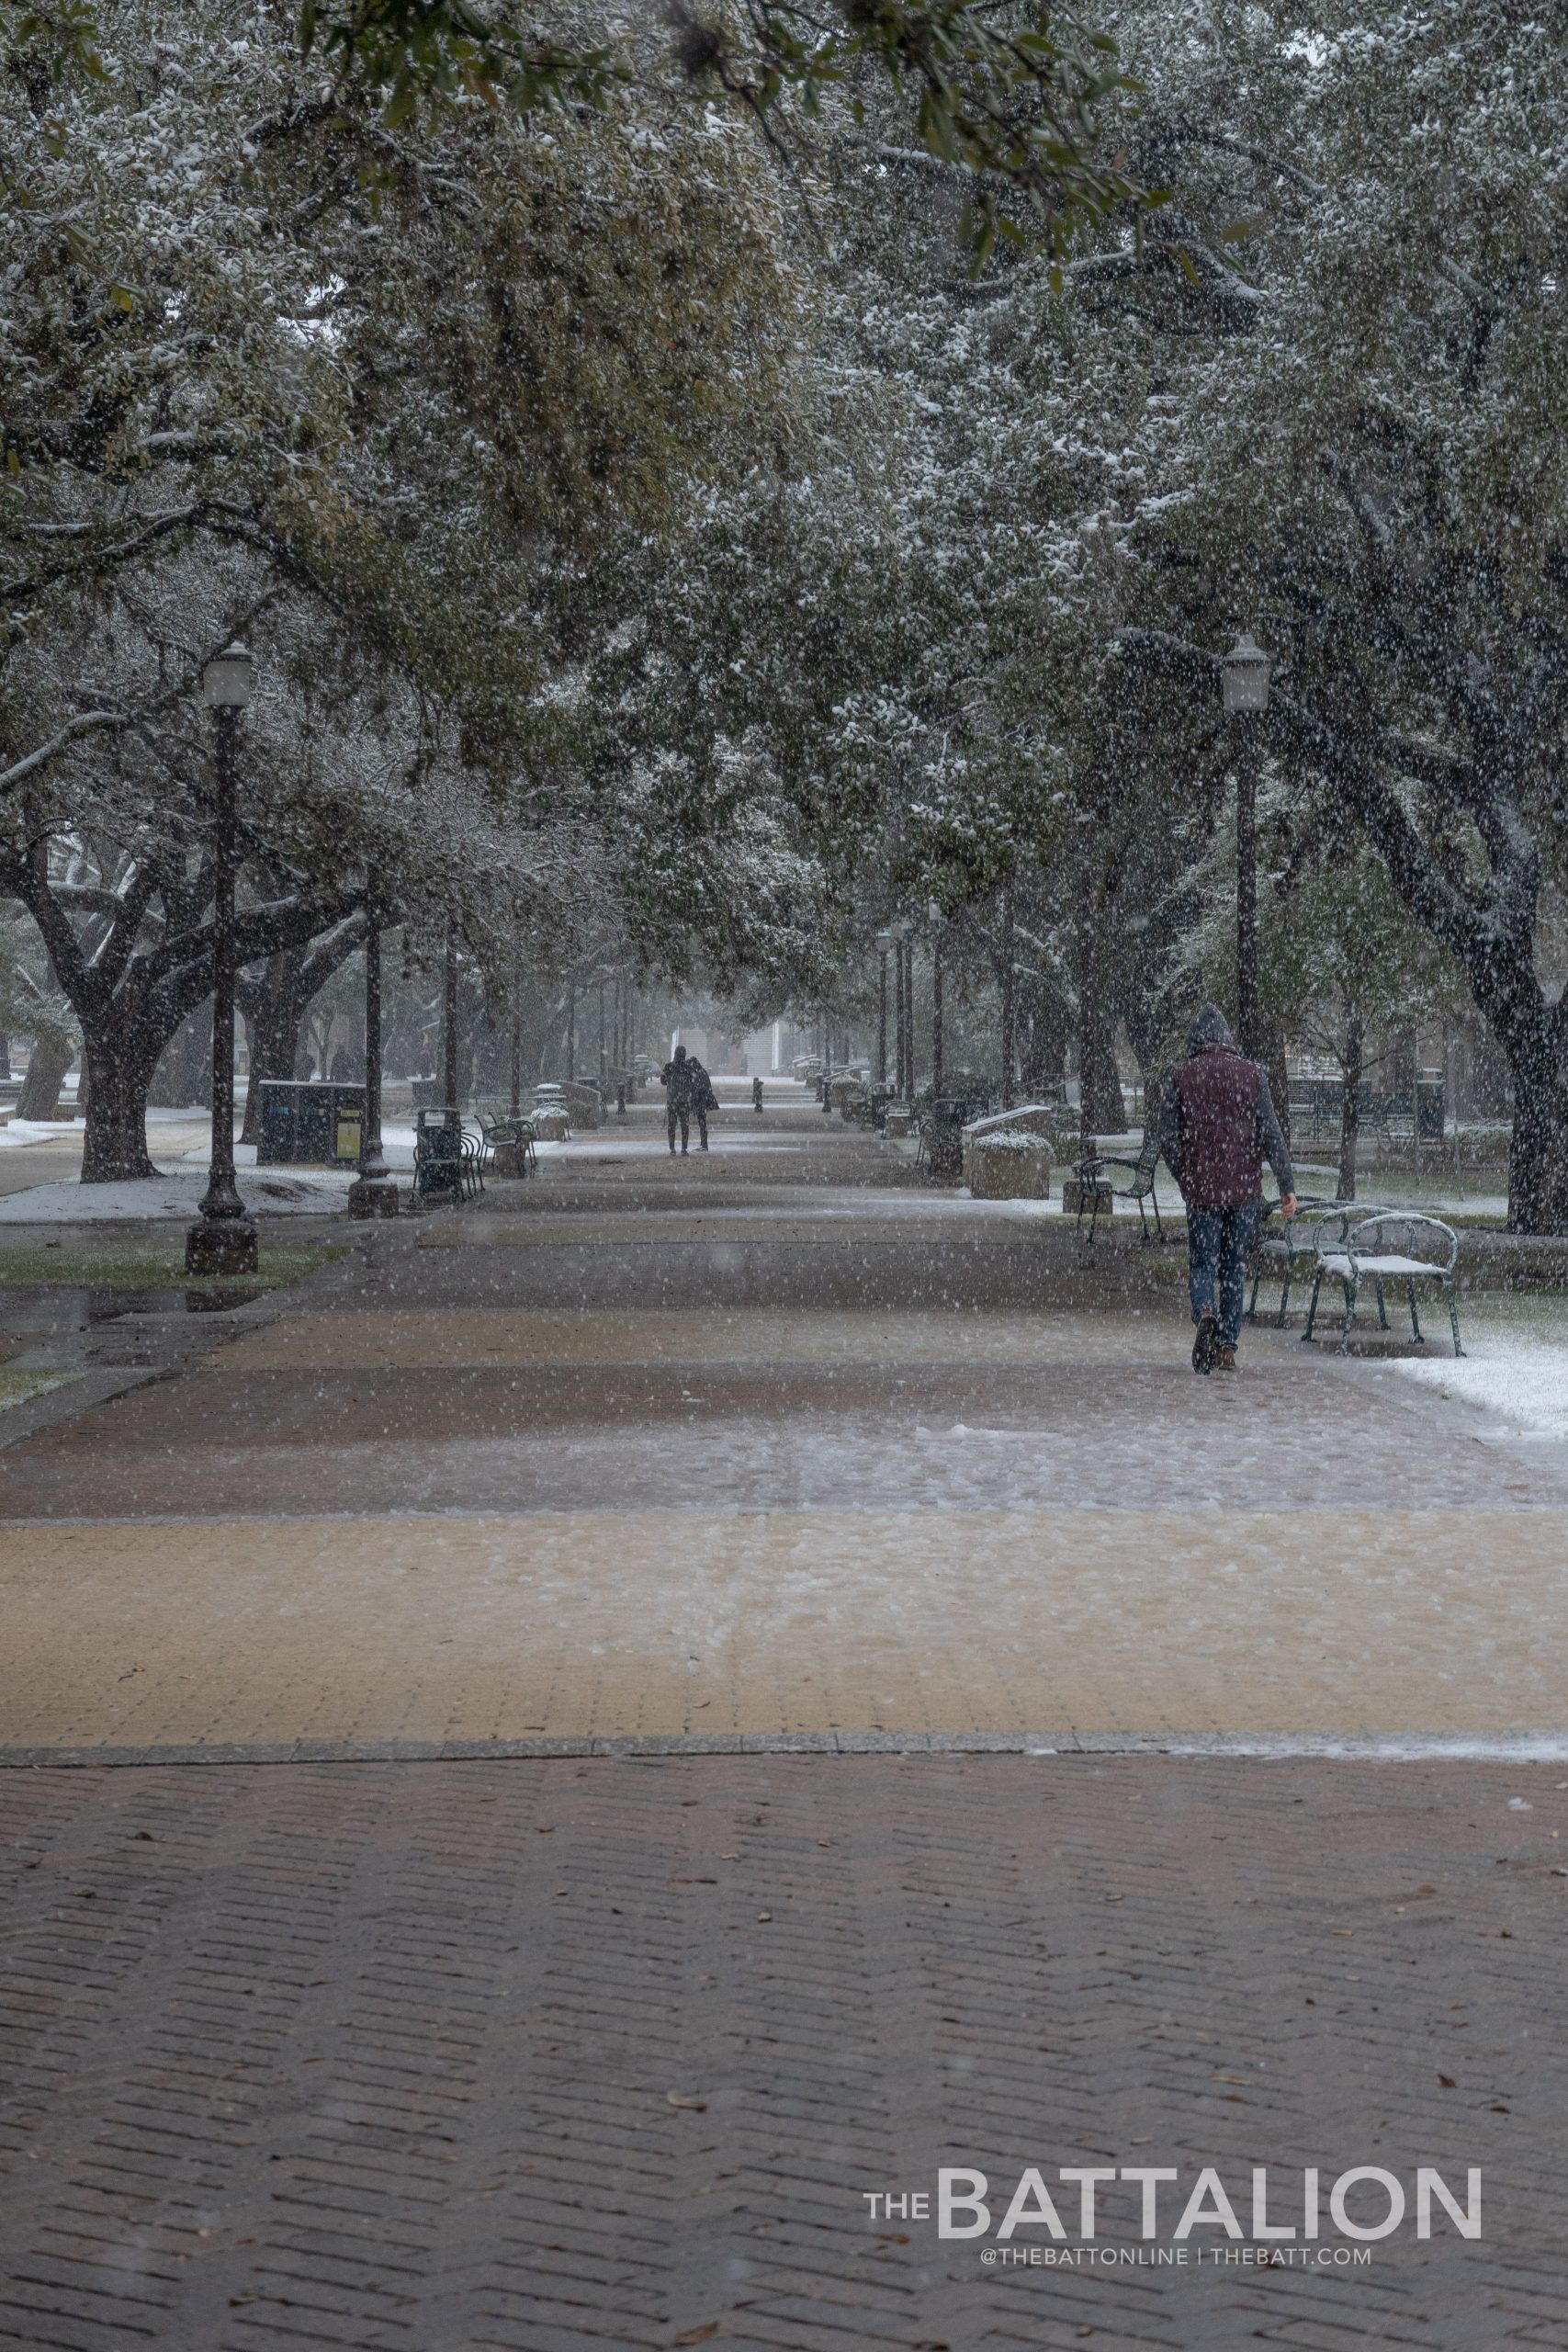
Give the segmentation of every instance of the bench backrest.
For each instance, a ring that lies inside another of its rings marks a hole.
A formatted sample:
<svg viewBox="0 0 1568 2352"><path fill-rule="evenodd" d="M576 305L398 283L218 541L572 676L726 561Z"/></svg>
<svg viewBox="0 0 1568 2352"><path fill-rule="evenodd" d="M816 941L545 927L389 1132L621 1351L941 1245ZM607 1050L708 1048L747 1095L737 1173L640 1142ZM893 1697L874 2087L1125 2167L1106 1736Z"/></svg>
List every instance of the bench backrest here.
<svg viewBox="0 0 1568 2352"><path fill-rule="evenodd" d="M1319 1256L1337 1254L1358 1258L1400 1256L1438 1265L1444 1272L1451 1272L1458 1257L1458 1237L1453 1227L1428 1213L1351 1203L1320 1224L1317 1245Z"/></svg>

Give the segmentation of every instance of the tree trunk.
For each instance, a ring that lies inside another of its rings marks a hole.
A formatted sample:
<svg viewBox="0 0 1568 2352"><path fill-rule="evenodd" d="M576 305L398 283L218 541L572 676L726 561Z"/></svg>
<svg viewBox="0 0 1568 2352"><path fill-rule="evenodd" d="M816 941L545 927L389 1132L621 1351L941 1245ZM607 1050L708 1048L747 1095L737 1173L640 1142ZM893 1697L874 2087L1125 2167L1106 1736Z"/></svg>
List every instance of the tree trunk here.
<svg viewBox="0 0 1568 2352"><path fill-rule="evenodd" d="M148 1101L152 1107L182 1109L198 1107L210 1111L212 1078L212 1031L210 1004L205 1004L187 1016L164 1048L148 1091Z"/></svg>
<svg viewBox="0 0 1568 2352"><path fill-rule="evenodd" d="M151 1178L159 1174L146 1149L146 1114L149 1086L157 1054L136 1053L117 1032L107 1036L88 1035L84 1044L84 1058L89 1080L89 1099L85 1135L82 1182L103 1182Z"/></svg>
<svg viewBox="0 0 1568 2352"><path fill-rule="evenodd" d="M1269 1085L1271 1099L1288 1145L1291 1139L1290 1084L1286 1041L1282 1031L1274 1023L1266 1026L1263 1060Z"/></svg>
<svg viewBox="0 0 1568 2352"><path fill-rule="evenodd" d="M1523 1067L1518 1057L1510 1057L1514 1080L1514 1116L1509 1161L1508 1230L1526 1234L1568 1235L1568 1073L1543 1040L1540 1048L1529 1054Z"/></svg>
<svg viewBox="0 0 1568 2352"><path fill-rule="evenodd" d="M29 1064L20 1090L16 1115L22 1120L46 1122L56 1119L61 1089L73 1059L73 1042L64 1032L51 1029L42 1031L34 1038Z"/></svg>
<svg viewBox="0 0 1568 2352"><path fill-rule="evenodd" d="M1364 1024L1360 1015L1353 1011L1348 1016L1342 1063L1343 1075L1337 1197L1346 1203L1356 1199L1357 1173L1357 1152L1359 1115L1359 1095L1363 1064Z"/></svg>
<svg viewBox="0 0 1568 2352"><path fill-rule="evenodd" d="M1092 998L1080 1000L1079 1069L1082 1126L1085 1134L1122 1133L1125 1125L1125 1109L1115 1056L1112 1025Z"/></svg>
<svg viewBox="0 0 1568 2352"><path fill-rule="evenodd" d="M297 1073L297 1057L304 1008L288 973L277 970L296 959L281 956L270 959L265 978L259 988L242 984L243 994L242 1009L247 1024L249 1077L242 1142L254 1145L260 1138L261 1082L265 1080L292 1080Z"/></svg>

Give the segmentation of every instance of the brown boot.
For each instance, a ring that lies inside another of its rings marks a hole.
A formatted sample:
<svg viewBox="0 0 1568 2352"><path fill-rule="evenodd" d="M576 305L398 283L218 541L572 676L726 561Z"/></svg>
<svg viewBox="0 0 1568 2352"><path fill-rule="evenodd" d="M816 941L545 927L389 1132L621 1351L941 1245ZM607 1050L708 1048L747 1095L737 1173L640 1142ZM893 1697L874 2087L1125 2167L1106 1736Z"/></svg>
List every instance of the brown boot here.
<svg viewBox="0 0 1568 2352"><path fill-rule="evenodd" d="M1236 1351L1234 1346L1221 1344L1216 1352L1214 1362L1216 1370L1234 1372L1236 1368Z"/></svg>

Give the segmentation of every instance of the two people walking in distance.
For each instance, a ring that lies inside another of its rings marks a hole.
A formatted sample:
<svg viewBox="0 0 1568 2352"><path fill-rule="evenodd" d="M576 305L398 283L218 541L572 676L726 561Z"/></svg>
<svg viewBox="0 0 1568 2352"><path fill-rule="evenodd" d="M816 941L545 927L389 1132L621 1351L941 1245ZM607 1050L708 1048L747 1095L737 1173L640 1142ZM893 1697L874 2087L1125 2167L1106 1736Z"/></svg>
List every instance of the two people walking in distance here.
<svg viewBox="0 0 1568 2352"><path fill-rule="evenodd" d="M698 1125L700 1149L708 1151L707 1114L718 1104L706 1067L679 1045L660 1074L667 1095L667 1133L671 1155L675 1154L677 1128L680 1134L680 1150L684 1155L688 1151L690 1119L694 1113Z"/></svg>
<svg viewBox="0 0 1568 2352"><path fill-rule="evenodd" d="M1201 1374L1235 1370L1243 1317L1247 1258L1262 1207L1261 1167L1267 1156L1279 1186L1282 1215L1292 1217L1297 1204L1291 1155L1263 1069L1239 1053L1224 1015L1213 1004L1203 1007L1188 1033L1185 1059L1172 1071L1160 1104L1160 1148L1182 1193L1187 1212L1191 1317L1196 1327L1192 1367Z"/></svg>

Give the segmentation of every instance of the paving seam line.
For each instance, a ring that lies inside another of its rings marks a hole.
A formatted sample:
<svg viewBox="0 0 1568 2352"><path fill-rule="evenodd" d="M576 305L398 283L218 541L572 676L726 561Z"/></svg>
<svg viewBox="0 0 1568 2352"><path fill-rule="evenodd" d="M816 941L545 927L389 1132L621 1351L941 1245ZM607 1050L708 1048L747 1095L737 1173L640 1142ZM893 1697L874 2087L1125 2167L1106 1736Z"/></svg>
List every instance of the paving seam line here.
<svg viewBox="0 0 1568 2352"><path fill-rule="evenodd" d="M1063 1730L1036 1733L818 1732L815 1733L649 1735L460 1741L305 1741L270 1745L0 1747L0 1770L222 1767L286 1764L439 1763L472 1761L765 1756L924 1754L1060 1756L1155 1756L1199 1760L1471 1761L1561 1764L1568 1762L1568 1731L1523 1730L1503 1733L1096 1732Z"/></svg>

